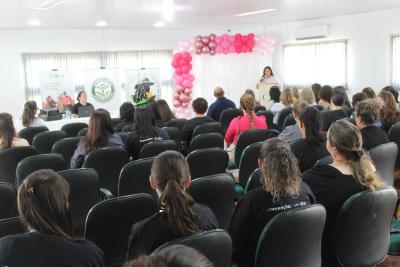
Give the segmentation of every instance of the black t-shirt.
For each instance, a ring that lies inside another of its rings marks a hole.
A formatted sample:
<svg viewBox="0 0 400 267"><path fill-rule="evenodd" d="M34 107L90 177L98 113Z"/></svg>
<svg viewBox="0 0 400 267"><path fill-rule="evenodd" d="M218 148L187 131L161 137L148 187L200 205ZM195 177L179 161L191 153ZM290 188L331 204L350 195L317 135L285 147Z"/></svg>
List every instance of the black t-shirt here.
<svg viewBox="0 0 400 267"><path fill-rule="evenodd" d="M71 240L58 236L52 236L40 234L36 232L31 232L11 236L7 236L0 239L0 266L19 267L92 267L105 267L103 252L91 242L86 240L80 239Z"/></svg>
<svg viewBox="0 0 400 267"><path fill-rule="evenodd" d="M181 131L181 140L186 142L188 144L190 143L194 129L198 126L205 123L210 123L215 121L210 118L206 117L195 117L185 122L185 123Z"/></svg>
<svg viewBox="0 0 400 267"><path fill-rule="evenodd" d="M78 116L79 112L79 109L83 107L92 107L92 110L94 110L94 108L92 104L88 103L85 106L81 104L79 102L75 104L72 106L71 113L73 114L77 114ZM87 115L90 116L90 114Z"/></svg>
<svg viewBox="0 0 400 267"><path fill-rule="evenodd" d="M290 147L292 152L296 157L299 163L299 168L302 173L313 166L320 159L328 155L329 154L326 148L326 141L319 145L314 145L306 138L302 139L296 141L296 142L292 143Z"/></svg>
<svg viewBox="0 0 400 267"><path fill-rule="evenodd" d="M328 131L329 128L331 124L337 120L342 119L347 117L347 115L345 111L343 110L335 110L331 111L324 111L321 113L322 121L322 131Z"/></svg>
<svg viewBox="0 0 400 267"><path fill-rule="evenodd" d="M122 132L122 130L123 130L125 126L132 125L133 125L133 121L124 121L126 120L119 122L114 128L115 132Z"/></svg>
<svg viewBox="0 0 400 267"><path fill-rule="evenodd" d="M379 145L384 144L390 142L390 141L384 130L378 127L374 126L369 126L360 130L362 135L362 139L363 147L365 150L369 150Z"/></svg>
<svg viewBox="0 0 400 267"><path fill-rule="evenodd" d="M281 197L279 201L274 203L272 195L261 187L250 191L243 196L236 207L228 230L232 238L234 249L234 257L240 267L245 267L254 266L254 259L259 237L263 229L270 219L274 216L282 212L290 209L307 205L314 202L314 197L310 189L306 184L302 183L301 186L300 194L297 198L287 197Z"/></svg>
<svg viewBox="0 0 400 267"><path fill-rule="evenodd" d="M335 168L329 165L323 165L319 166L316 166L306 171L303 175L303 181L309 185L313 193L315 194L317 203L321 204L325 207L327 214L322 244L322 256L323 266L331 266L337 264L334 249L331 244L332 229L338 213L344 202L351 196L364 190L362 186L358 183L352 175L345 175Z"/></svg>
<svg viewBox="0 0 400 267"><path fill-rule="evenodd" d="M160 211L152 216L137 223L132 226L129 238L127 260L133 259L142 254L149 254L160 246L169 241L183 237L172 232L168 226L165 211ZM202 231L212 230L218 228L218 222L214 214L210 208L204 205L194 203L193 210L198 216L196 223L201 232Z"/></svg>

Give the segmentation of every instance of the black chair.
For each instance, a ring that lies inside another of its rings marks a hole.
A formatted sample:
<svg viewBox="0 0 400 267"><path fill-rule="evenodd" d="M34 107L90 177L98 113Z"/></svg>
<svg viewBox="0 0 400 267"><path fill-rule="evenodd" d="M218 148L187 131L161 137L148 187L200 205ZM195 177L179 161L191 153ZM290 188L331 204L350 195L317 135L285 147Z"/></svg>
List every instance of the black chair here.
<svg viewBox="0 0 400 267"><path fill-rule="evenodd" d="M234 193L235 183L231 176L227 174L212 175L214 176L203 177L193 180L190 185L188 191L195 201L195 202L207 205L214 213L219 222L220 228L226 229L229 224L233 210L234 197Z"/></svg>
<svg viewBox="0 0 400 267"><path fill-rule="evenodd" d="M66 124L61 127L61 131L63 131L66 133L67 137L74 137L78 136L78 134L82 129L87 128L88 128L88 124L87 123L83 123L77 122L75 123L70 123Z"/></svg>
<svg viewBox="0 0 400 267"><path fill-rule="evenodd" d="M85 128L81 129L78 133L78 137L83 137L87 135L88 129L89 128Z"/></svg>
<svg viewBox="0 0 400 267"><path fill-rule="evenodd" d="M51 152L61 154L64 158L65 162L68 168L70 165L71 159L81 139L81 137L71 137L69 138L65 138L58 141L53 145Z"/></svg>
<svg viewBox="0 0 400 267"><path fill-rule="evenodd" d="M232 249L232 241L229 235L226 231L220 229L216 229L198 234L174 240L166 243L161 246L152 253L155 254L159 251L169 246L176 245L184 245L196 249L208 258L212 262L214 267L231 267Z"/></svg>
<svg viewBox="0 0 400 267"><path fill-rule="evenodd" d="M206 134L201 134L192 139L189 145L188 152L189 153L196 150L200 149L209 148L215 148L215 147L223 149L224 145L224 139L222 135L218 133L210 133Z"/></svg>
<svg viewBox="0 0 400 267"><path fill-rule="evenodd" d="M346 109L345 111L347 118L350 118L353 113L355 110L355 108L348 108L350 109Z"/></svg>
<svg viewBox="0 0 400 267"><path fill-rule="evenodd" d="M97 172L92 169L88 169L82 168L80 169L74 169L62 171L58 172L58 174L65 178L69 184L70 188L69 201L70 209L72 216L73 224L75 228L75 234L78 236L83 236L84 232L84 228L87 215L90 209L96 204L100 201L99 184L99 180Z"/></svg>
<svg viewBox="0 0 400 267"><path fill-rule="evenodd" d="M105 253L106 266L122 266L126 258L128 239L132 225L156 213L158 209L155 201L149 194L137 194L135 195L119 197L103 201L97 204L90 210L86 220L85 231L85 239L90 240L96 244Z"/></svg>
<svg viewBox="0 0 400 267"><path fill-rule="evenodd" d="M333 159L331 155L328 155L323 158L319 160L315 163L315 166L328 165L333 163Z"/></svg>
<svg viewBox="0 0 400 267"><path fill-rule="evenodd" d="M398 153L396 163L396 167L400 167L400 123L396 123L391 127L389 131L388 136L390 140L391 141L396 143L399 149L398 148Z"/></svg>
<svg viewBox="0 0 400 267"><path fill-rule="evenodd" d="M123 167L127 164L129 160L129 156L126 150L122 147L118 146L113 146L115 147L110 147L97 149L89 153L86 157L83 166L85 168L91 168L97 171L99 178L100 187L104 189L108 190L115 196L117 195L118 181L120 172Z"/></svg>
<svg viewBox="0 0 400 267"><path fill-rule="evenodd" d="M264 116L266 118L266 122L269 129L277 129L277 126L273 123L274 113L272 111L268 110L264 111L259 111L255 114L258 116Z"/></svg>
<svg viewBox="0 0 400 267"><path fill-rule="evenodd" d="M224 133L226 133L231 121L235 118L241 115L243 115L243 112L239 109L233 108L235 109L227 109L222 112L220 117L219 122L220 122Z"/></svg>
<svg viewBox="0 0 400 267"><path fill-rule="evenodd" d="M286 117L292 113L293 109L292 107L287 107L283 109L279 114L277 122L277 128L280 132L281 131L285 128L283 128Z"/></svg>
<svg viewBox="0 0 400 267"><path fill-rule="evenodd" d="M112 119L112 124L113 128L122 121L121 120L120 118L112 118L111 121Z"/></svg>
<svg viewBox="0 0 400 267"><path fill-rule="evenodd" d="M194 179L201 177L209 176L211 175L225 173L229 161L229 157L227 152L220 148L208 148L196 150L192 152L187 156L187 160L190 168L191 178Z"/></svg>
<svg viewBox="0 0 400 267"><path fill-rule="evenodd" d="M211 122L209 123L205 123L197 126L194 130L192 135L192 139L196 136L207 133L219 133L222 135L224 134L223 131L221 124L222 123L216 122Z"/></svg>
<svg viewBox="0 0 400 267"><path fill-rule="evenodd" d="M37 155L37 149L32 146L28 146L24 147L16 147L0 150L0 181L8 183L15 185L16 173L17 166L21 160L30 156Z"/></svg>
<svg viewBox="0 0 400 267"><path fill-rule="evenodd" d="M267 110L265 106L260 105L260 106L255 107L254 111L255 109L255 113L259 112L260 111L266 111Z"/></svg>
<svg viewBox="0 0 400 267"><path fill-rule="evenodd" d="M303 207L297 208L282 212L275 216L267 223L262 232L259 239L256 252L255 263L256 267L272 266L277 267L291 266L302 267L321 267L321 242L326 216L326 212L324 207L320 205L310 205Z"/></svg>
<svg viewBox="0 0 400 267"><path fill-rule="evenodd" d="M246 147L252 144L259 142L263 142L272 136L270 134L275 132L273 130L261 129L251 129L239 135L236 145L234 158L237 165L240 163L240 159L243 151Z"/></svg>
<svg viewBox="0 0 400 267"><path fill-rule="evenodd" d="M284 121L282 130L283 130L287 127L291 125L295 125L296 124L296 120L294 118L293 113L290 114L286 117Z"/></svg>
<svg viewBox="0 0 400 267"><path fill-rule="evenodd" d="M262 144L264 144L262 142L258 142L250 145L245 148L242 153L239 164L239 183L243 188L245 187L250 176L258 167L258 161Z"/></svg>
<svg viewBox="0 0 400 267"><path fill-rule="evenodd" d="M183 127L187 120L185 119L173 119L165 123L165 126L168 127L176 127L180 129L181 131Z"/></svg>
<svg viewBox="0 0 400 267"><path fill-rule="evenodd" d="M67 168L64 158L59 154L52 153L48 154L43 154L31 156L24 159L17 165L16 172L16 187L18 187L28 175L38 170L45 169L51 169L57 172L57 171L66 170Z"/></svg>
<svg viewBox="0 0 400 267"><path fill-rule="evenodd" d="M7 183L0 182L0 219L10 218L16 215L16 201L17 193L14 187L14 185Z"/></svg>
<svg viewBox="0 0 400 267"><path fill-rule="evenodd" d="M170 140L174 140L176 143L178 147L178 149L180 149L181 139L181 132L179 128L175 127L165 127L161 128L164 129L168 134L170 138Z"/></svg>
<svg viewBox="0 0 400 267"><path fill-rule="evenodd" d="M149 179L152 165L155 158L146 158L144 159L140 159L130 162L123 167L120 174L119 179L118 192L118 196L130 195L135 194L142 193L146 193L150 195L156 196L156 194L151 187L149 183Z"/></svg>
<svg viewBox="0 0 400 267"><path fill-rule="evenodd" d="M26 230L22 222L20 217L12 217L14 218L9 218L0 220L0 238L11 235L15 235L20 234L26 232Z"/></svg>
<svg viewBox="0 0 400 267"><path fill-rule="evenodd" d="M32 145L36 148L39 154L43 154L50 153L52 150L53 145L58 141L62 139L67 137L65 132L63 131L46 131L44 132L38 133L33 139Z"/></svg>
<svg viewBox="0 0 400 267"><path fill-rule="evenodd" d="M358 193L350 197L340 208L332 235L336 256L341 265L346 267L367 266L375 266L383 260L388 252L390 241L391 222L397 199L397 194L395 189L391 188L386 188L374 191L366 191Z"/></svg>
<svg viewBox="0 0 400 267"><path fill-rule="evenodd" d="M369 151L370 156L373 161L377 171L383 181L389 186L393 186L394 182L394 172L398 150L397 143L391 142L389 143L383 144L375 147L370 150Z"/></svg>
<svg viewBox="0 0 400 267"><path fill-rule="evenodd" d="M155 157L159 155L161 153L168 150L178 151L178 147L175 141L173 140L156 140L158 141L153 141L144 145L141 149L138 158L140 159L144 158Z"/></svg>
<svg viewBox="0 0 400 267"><path fill-rule="evenodd" d="M19 137L22 138L26 139L29 143L30 144L32 144L33 139L36 134L46 131L50 131L49 130L47 127L43 126L38 126L40 127L31 127L25 128L19 131L18 134Z"/></svg>
<svg viewBox="0 0 400 267"><path fill-rule="evenodd" d="M132 132L133 130L133 125L129 124L131 125L128 125L124 126L124 128L122 130L123 133Z"/></svg>
<svg viewBox="0 0 400 267"><path fill-rule="evenodd" d="M262 186L260 179L261 177L261 172L257 167L257 169L253 171L253 172L250 176L247 182L244 193L246 193L252 190Z"/></svg>

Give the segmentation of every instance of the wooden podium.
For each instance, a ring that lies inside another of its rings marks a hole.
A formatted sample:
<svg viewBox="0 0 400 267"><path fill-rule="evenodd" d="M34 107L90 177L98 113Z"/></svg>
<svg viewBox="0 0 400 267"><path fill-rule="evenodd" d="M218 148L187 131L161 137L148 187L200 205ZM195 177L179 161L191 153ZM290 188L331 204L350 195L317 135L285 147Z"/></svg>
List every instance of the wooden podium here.
<svg viewBox="0 0 400 267"><path fill-rule="evenodd" d="M265 106L267 106L270 99L269 92L271 87L276 86L280 87L278 83L267 83L259 82L256 87L259 91L259 99L260 105Z"/></svg>

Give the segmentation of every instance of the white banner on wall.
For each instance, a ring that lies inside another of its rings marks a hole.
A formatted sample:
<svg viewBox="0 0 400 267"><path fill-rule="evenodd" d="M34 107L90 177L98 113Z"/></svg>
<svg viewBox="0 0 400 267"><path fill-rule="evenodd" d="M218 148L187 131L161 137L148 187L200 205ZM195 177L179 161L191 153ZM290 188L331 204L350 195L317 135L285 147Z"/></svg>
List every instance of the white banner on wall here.
<svg viewBox="0 0 400 267"><path fill-rule="evenodd" d="M156 99L161 98L161 87L160 68L152 68L150 69L137 69L125 70L124 74L126 99L129 101L132 101L132 98L135 93L135 89L136 85L147 81L149 85L149 90L150 94L154 94Z"/></svg>
<svg viewBox="0 0 400 267"><path fill-rule="evenodd" d="M40 106L45 109L51 108L55 108L59 105L63 98L68 97L72 97L74 94L74 84L73 75L72 71L68 70L53 70L49 71L40 71L40 93L42 102Z"/></svg>

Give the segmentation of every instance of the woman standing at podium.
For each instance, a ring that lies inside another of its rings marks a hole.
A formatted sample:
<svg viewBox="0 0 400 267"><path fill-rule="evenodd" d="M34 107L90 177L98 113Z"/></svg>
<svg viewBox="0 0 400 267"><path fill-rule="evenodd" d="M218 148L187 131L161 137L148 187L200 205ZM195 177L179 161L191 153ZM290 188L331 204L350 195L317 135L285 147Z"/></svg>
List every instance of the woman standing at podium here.
<svg viewBox="0 0 400 267"><path fill-rule="evenodd" d="M270 66L266 66L263 71L263 74L259 82L262 83L279 83L274 74L271 67Z"/></svg>

